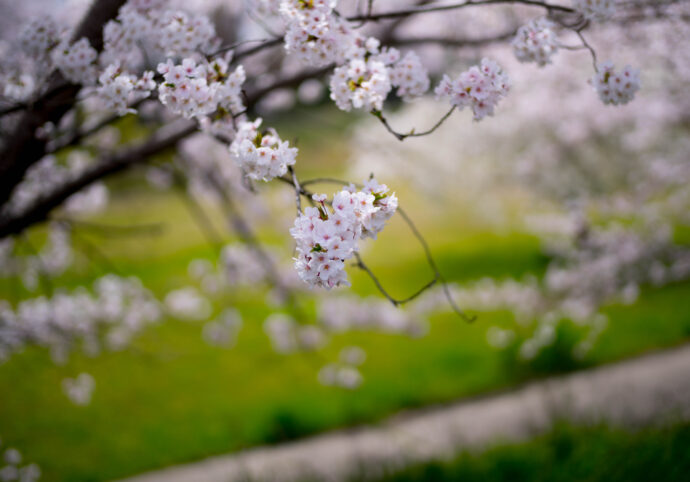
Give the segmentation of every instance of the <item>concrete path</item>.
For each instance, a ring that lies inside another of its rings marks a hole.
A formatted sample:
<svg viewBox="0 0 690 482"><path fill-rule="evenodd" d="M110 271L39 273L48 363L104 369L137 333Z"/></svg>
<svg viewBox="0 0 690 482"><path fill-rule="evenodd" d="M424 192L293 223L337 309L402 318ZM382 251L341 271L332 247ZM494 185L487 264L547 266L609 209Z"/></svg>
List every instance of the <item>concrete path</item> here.
<svg viewBox="0 0 690 482"><path fill-rule="evenodd" d="M513 391L445 406L401 414L376 426L333 432L298 441L270 447L258 448L140 475L126 480L130 482L224 482L249 480L268 481L293 481L314 480L339 481L351 478L375 477L385 471L412 463L451 456L463 450L475 450L500 441L519 441L548 430L555 420L569 420L578 423L606 422L610 424L632 426L659 423L672 419L690 420L690 344L679 348L561 377L535 382Z"/></svg>

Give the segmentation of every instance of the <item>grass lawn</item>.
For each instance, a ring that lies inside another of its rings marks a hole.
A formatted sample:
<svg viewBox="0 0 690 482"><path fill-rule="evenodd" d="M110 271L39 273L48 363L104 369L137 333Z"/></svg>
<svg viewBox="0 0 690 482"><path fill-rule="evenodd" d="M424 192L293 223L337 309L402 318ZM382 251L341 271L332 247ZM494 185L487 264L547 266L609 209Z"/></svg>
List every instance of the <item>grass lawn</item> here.
<svg viewBox="0 0 690 482"><path fill-rule="evenodd" d="M201 338L201 324L167 320L142 334L130 350L90 358L76 353L64 366L53 365L44 350L28 349L0 367L0 435L4 443L19 448L27 460L40 464L45 480L81 481L110 479L266 443L274 443L333 428L379 420L402 408L449 402L460 397L512 386L531 378L605 362L680 343L690 337L690 313L687 309L690 282L657 289L645 289L636 305L608 307L610 326L586 360L574 363L567 353L567 336L531 364L519 363L514 357L491 349L484 338L489 325L510 323L509 312L481 313L478 321L470 325L449 314L434 316L428 336L418 339L372 333L356 333L338 336L319 354L281 356L272 351L260 324L269 312L262 293L243 291L228 293L223 301L240 309L245 322L236 347L228 350L209 346ZM192 258L217 256L193 224L180 197L173 193L143 193L142 189L125 183L100 221L111 223L146 223L164 221L166 229L161 237L103 238L84 231L81 235L102 250L122 273L136 275L159 296L188 284L187 265ZM449 280L464 281L486 276L503 277L542 272L548 261L535 238L518 232L492 233L470 217L433 212L422 201L411 203L404 188L397 192L427 238L443 272ZM410 293L430 278L421 250L398 219L362 254L395 296ZM364 383L356 392L320 386L316 374L325 361L335 360L341 347L354 344L366 349L368 357L363 369ZM93 375L97 383L92 403L86 407L73 406L61 392L60 381L84 371ZM60 287L88 283L108 269L81 259L59 282ZM260 233L288 259L292 255L286 234L263 229ZM351 272L353 290L361 294L377 294L371 282L362 272ZM0 297L10 299L23 291L2 280ZM326 146L311 140L312 157L330 155ZM551 455L545 450L535 454L535 464ZM217 213L212 216L219 230L224 225ZM317 171L312 162L303 172ZM534 442L539 447L549 445L547 440ZM688 440L687 430L679 434Z"/></svg>

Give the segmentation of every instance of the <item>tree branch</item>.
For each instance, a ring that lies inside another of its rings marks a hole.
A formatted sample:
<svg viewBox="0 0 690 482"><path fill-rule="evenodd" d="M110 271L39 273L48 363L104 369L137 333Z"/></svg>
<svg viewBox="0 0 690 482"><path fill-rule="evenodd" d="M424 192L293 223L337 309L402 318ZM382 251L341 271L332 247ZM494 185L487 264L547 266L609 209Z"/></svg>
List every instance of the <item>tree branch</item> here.
<svg viewBox="0 0 690 482"><path fill-rule="evenodd" d="M476 317L467 315L457 304L453 298L446 281L440 272L429 247L428 244L412 220L402 208L398 206L397 211L408 226L411 231L422 247L429 265L433 272L433 278L413 294L403 299L396 299L387 292L378 279L368 266L364 263L359 254L355 251L355 257L357 261L355 265L366 272L374 282L377 288L394 306L399 306L413 300L440 281L444 295L454 312L460 317L467 322L472 322L476 320ZM298 193L305 196L310 200L313 193L303 187L311 184L322 183L327 183L345 186L351 184L345 181L333 178L318 178L295 183L294 181L286 177L274 178L293 186Z"/></svg>
<svg viewBox="0 0 690 482"><path fill-rule="evenodd" d="M356 15L347 18L347 20L354 21L376 21L403 17L407 17L418 14L461 9L461 8L484 5L511 4L520 4L544 8L550 11L557 11L569 13L577 13L574 9L564 6L548 4L548 3L536 0L469 0L464 2L441 5L436 4L414 7L375 14Z"/></svg>
<svg viewBox="0 0 690 482"><path fill-rule="evenodd" d="M67 82L57 70L48 76L46 93L27 105L27 109L17 122L14 130L8 137L8 141L0 153L0 205L5 204L14 189L21 181L28 168L42 158L45 153L46 141L35 137L36 130L47 122L58 124L60 120L73 106L81 87ZM72 41L85 37L98 52L103 48L103 28L106 22L116 17L118 11L126 0L96 0L91 6L73 35Z"/></svg>
<svg viewBox="0 0 690 482"><path fill-rule="evenodd" d="M425 131L419 132L415 132L414 127L408 134L403 134L396 131L391 127L387 120L380 111L371 111L372 115L378 118L388 131L396 137L400 141L402 141L409 137L419 137L429 135L439 128L450 116L455 110L457 106L452 106L450 110L442 117L440 119L433 127Z"/></svg>
<svg viewBox="0 0 690 482"><path fill-rule="evenodd" d="M0 215L0 239L9 235L19 233L28 227L46 219L50 212L61 204L73 194L94 182L106 176L122 170L134 164L145 161L151 156L169 148L174 147L178 142L196 131L196 123L185 121L171 126L166 126L160 129L143 145L127 149L107 157L87 169L79 176L61 185L51 192L38 199L30 206L21 213L11 213L6 210Z"/></svg>

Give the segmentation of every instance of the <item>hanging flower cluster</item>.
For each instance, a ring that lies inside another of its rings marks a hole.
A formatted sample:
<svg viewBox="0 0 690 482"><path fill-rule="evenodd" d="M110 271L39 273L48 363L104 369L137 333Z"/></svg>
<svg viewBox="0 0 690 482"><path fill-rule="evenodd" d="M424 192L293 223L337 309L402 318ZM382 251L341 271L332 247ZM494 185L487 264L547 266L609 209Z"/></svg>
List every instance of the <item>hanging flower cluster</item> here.
<svg viewBox="0 0 690 482"><path fill-rule="evenodd" d="M97 64L98 54L85 37L70 45L66 42L62 43L55 48L53 52L52 59L54 64L70 82L87 86L95 84L98 74Z"/></svg>
<svg viewBox="0 0 690 482"><path fill-rule="evenodd" d="M236 137L230 147L231 157L242 169L247 176L253 179L267 181L283 175L287 172L287 167L295 164L298 148L290 147L288 141L282 141L274 129L270 128L264 131L258 130L263 120L259 118L252 122L242 122L239 126Z"/></svg>
<svg viewBox="0 0 690 482"><path fill-rule="evenodd" d="M313 195L317 206L306 208L304 213L299 215L290 231L297 244L297 256L295 266L301 279L311 286L320 286L328 289L342 285L349 285L344 269L346 260L354 256L358 240L365 237L375 237L383 228L386 222L394 213L398 205L396 194L388 194L388 188L371 179L366 184L363 190L357 192L353 185L335 194L331 204L331 209L326 205L326 195Z"/></svg>
<svg viewBox="0 0 690 482"><path fill-rule="evenodd" d="M245 79L245 73L243 67L239 66L230 74L227 62L221 59L214 60L211 64L204 62L197 64L194 60L187 58L179 65L175 65L171 60L158 65L158 72L164 76L164 81L159 86L159 97L161 102L174 112L188 118L206 116L218 110L228 113L236 113L242 110L241 87Z"/></svg>
<svg viewBox="0 0 690 482"><path fill-rule="evenodd" d="M287 52L295 54L304 64L316 66L323 66L333 62L340 62L345 56L356 36L345 21L335 15L333 11L337 2L333 0L288 0L281 2L279 10L282 15L286 25L285 46Z"/></svg>
<svg viewBox="0 0 690 482"><path fill-rule="evenodd" d="M391 84L398 87L396 94L404 100L408 100L422 95L429 90L430 83L427 69L423 65L418 55L412 51L408 51L404 57L397 62L391 70L390 75Z"/></svg>
<svg viewBox="0 0 690 482"><path fill-rule="evenodd" d="M154 73L151 71L145 71L139 80L135 76L124 73L117 64L110 64L99 77L99 86L97 90L99 98L104 104L105 109L116 112L120 115L124 115L128 113L136 113L136 111L128 106L132 103L137 100L148 97L157 86L154 80Z"/></svg>
<svg viewBox="0 0 690 482"><path fill-rule="evenodd" d="M632 100L635 94L640 89L639 71L627 65L620 72L616 72L614 64L610 60L599 65L596 73L591 80L591 82L603 103L613 105L626 104Z"/></svg>
<svg viewBox="0 0 690 482"><path fill-rule="evenodd" d="M448 98L451 104L460 108L469 107L473 110L475 120L480 120L488 115L493 115L495 106L508 93L510 86L508 76L502 70L498 64L490 59L484 58L479 66L473 66L468 70L460 74L455 80L451 80L449 76L444 75L440 83L435 90L437 98Z"/></svg>
<svg viewBox="0 0 690 482"><path fill-rule="evenodd" d="M541 66L551 63L551 57L558 51L558 44L553 22L544 17L534 19L530 20L527 24L520 27L511 43L516 58L521 62L534 62Z"/></svg>

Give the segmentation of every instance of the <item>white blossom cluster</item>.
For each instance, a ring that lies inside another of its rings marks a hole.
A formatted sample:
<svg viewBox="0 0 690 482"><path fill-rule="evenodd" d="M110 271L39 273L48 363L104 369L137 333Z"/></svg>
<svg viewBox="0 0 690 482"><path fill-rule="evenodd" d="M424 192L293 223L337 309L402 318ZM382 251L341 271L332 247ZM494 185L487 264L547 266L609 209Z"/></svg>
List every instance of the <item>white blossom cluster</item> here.
<svg viewBox="0 0 690 482"><path fill-rule="evenodd" d="M318 379L320 383L326 386L336 386L347 389L356 389L361 385L363 378L357 367L363 364L366 359L366 352L359 347L354 346L350 346L342 349L340 353L338 362L325 365L318 373Z"/></svg>
<svg viewBox="0 0 690 482"><path fill-rule="evenodd" d="M309 351L321 348L327 343L328 339L322 328L316 325L310 324L299 324L292 316L282 313L273 313L266 318L264 322L264 330L271 342L273 348L277 353L286 354L293 353L299 351Z"/></svg>
<svg viewBox="0 0 690 482"><path fill-rule="evenodd" d="M21 453L15 448L9 447L4 450L0 464L0 480L4 482L34 482L40 479L41 475L40 467L37 464L33 463L27 465L21 466L23 458ZM3 442L0 439L0 448Z"/></svg>
<svg viewBox="0 0 690 482"><path fill-rule="evenodd" d="M8 76L4 78L4 84L3 95L9 99L17 101L24 101L28 99L35 90L35 81L33 76L25 73L19 73L17 74Z"/></svg>
<svg viewBox="0 0 690 482"><path fill-rule="evenodd" d="M16 276L20 278L24 287L29 291L34 291L39 287L43 277L56 277L63 273L71 264L73 260L73 253L70 232L61 225L53 223L49 225L47 241L36 253L26 254L16 252L18 247L14 238L8 237L0 240L0 277L4 278Z"/></svg>
<svg viewBox="0 0 690 482"><path fill-rule="evenodd" d="M213 113L217 110L221 109L231 114L238 113L242 110L241 87L245 79L245 74L242 66L238 66L233 72L229 72L227 62L222 59L217 59L210 63L204 62L198 64L190 58L185 58L181 65L175 65L171 60L158 65L158 72L164 76L164 80L159 86L159 97L161 102L174 112L188 118L205 116Z"/></svg>
<svg viewBox="0 0 690 482"><path fill-rule="evenodd" d="M81 175L91 162L89 156L82 151L74 151L70 153L64 162L59 162L56 156L47 155L28 169L23 180L14 190L11 199L1 208L9 213L18 214L23 212L43 197L60 188L65 183ZM102 209L106 206L108 198L107 187L101 183L96 183L68 198L66 206L72 214L92 214Z"/></svg>
<svg viewBox="0 0 690 482"><path fill-rule="evenodd" d="M154 73L151 71L144 72L140 78L134 76L123 72L119 65L115 64L110 64L99 77L99 84L97 89L98 97L103 103L105 109L116 112L120 115L124 115L128 113L136 113L136 110L129 107L134 101L148 97L156 87L154 79Z"/></svg>
<svg viewBox="0 0 690 482"><path fill-rule="evenodd" d="M565 319L588 328L586 336L575 345L573 355L580 358L586 355L608 324L606 317L599 312L601 306L614 302L629 304L636 302L641 286L647 284L660 285L687 278L690 274L690 250L672 246L669 229L658 229L647 238L619 227L607 230L594 230L577 249L565 249L549 266L542 282L530 277L519 281L515 280L497 281L487 278L469 286L455 289L454 294L459 304L467 309L483 311L508 310L512 312L523 332L532 327L532 334L520 342L519 353L522 359L533 359L542 349L554 343L557 325ZM487 332L487 339L493 347L505 348L515 341L515 331L493 328Z"/></svg>
<svg viewBox="0 0 690 482"><path fill-rule="evenodd" d="M391 84L398 87L396 92L398 96L405 100L410 100L415 97L421 96L429 90L430 82L427 69L423 65L418 55L414 51L409 51L394 65L390 72L390 76Z"/></svg>
<svg viewBox="0 0 690 482"><path fill-rule="evenodd" d="M355 34L346 22L334 14L336 0L286 0L281 2L279 9L286 24L285 45L286 51L294 54L305 64L316 66L323 66L333 62L340 62L345 58L346 54L355 38Z"/></svg>
<svg viewBox="0 0 690 482"><path fill-rule="evenodd" d="M361 298L354 296L331 296L325 298L319 303L317 318L327 332L336 334L351 331L374 331L393 334L402 334L414 337L423 336L428 330L428 325L425 319L426 315L435 309L436 304L432 303L427 306L416 305L411 309L405 309L397 308L387 301L379 298Z"/></svg>
<svg viewBox="0 0 690 482"><path fill-rule="evenodd" d="M266 277L265 270L254 256L243 245L237 244L228 244L222 249L217 269L211 261L204 259L197 259L190 262L188 271L191 277L200 284L202 291L207 294L214 295L230 287L252 286L263 282Z"/></svg>
<svg viewBox="0 0 690 482"><path fill-rule="evenodd" d="M354 58L347 63L336 68L330 81L331 98L341 110L349 111L353 108L369 111L375 110L380 111L386 98L392 87L388 66L398 60L399 54L395 48L378 56L379 44L377 40L370 38L366 43L366 55L362 58Z"/></svg>
<svg viewBox="0 0 690 482"><path fill-rule="evenodd" d="M395 49L380 49L380 42L373 37L365 38L346 21L334 13L336 0L289 0L281 2L280 9L287 27L285 39L287 52L295 53L303 63L316 66L323 66L333 63L337 65L330 82L331 97L339 108L348 111L352 109L381 110L386 97L393 87L398 87L398 95L405 100L421 95L429 89L428 74L417 55L410 51L401 61L399 52Z"/></svg>
<svg viewBox="0 0 690 482"><path fill-rule="evenodd" d="M490 59L484 58L479 66L473 66L468 70L460 74L454 81L448 75L444 75L440 83L435 90L437 98L447 98L451 104L461 109L468 106L472 109L475 120L480 120L488 115L493 115L495 106L508 93L510 86L508 76L502 70L498 64Z"/></svg>
<svg viewBox="0 0 690 482"><path fill-rule="evenodd" d="M245 0L246 8L252 12L259 15L266 16L275 16L280 14L280 7L284 0Z"/></svg>
<svg viewBox="0 0 690 482"><path fill-rule="evenodd" d="M290 147L288 141L282 141L275 130L271 128L263 131L259 130L263 119L259 118L252 122L244 121L239 124L236 136L230 147L231 157L248 177L252 179L267 181L286 174L288 167L295 164L298 148Z"/></svg>
<svg viewBox="0 0 690 482"><path fill-rule="evenodd" d="M89 86L95 84L98 76L98 69L97 65L98 53L90 44L86 38L83 38L70 45L68 42L63 42L54 49L52 56L53 63L62 73L66 79L74 83Z"/></svg>
<svg viewBox="0 0 690 482"><path fill-rule="evenodd" d="M353 108L371 111L380 111L386 98L393 87L398 87L397 94L406 101L423 94L429 87L428 73L415 53L410 51L401 60L399 51L393 48L380 48L379 40L369 37L351 58L348 63L336 67L330 81L331 98L341 110L349 111Z"/></svg>
<svg viewBox="0 0 690 482"><path fill-rule="evenodd" d="M635 94L640 88L639 71L627 65L619 72L615 72L615 67L612 62L608 61L599 65L596 73L591 80L591 82L603 103L613 105L626 104L632 100Z"/></svg>
<svg viewBox="0 0 690 482"><path fill-rule="evenodd" d="M109 190L103 182L96 182L69 197L65 202L64 209L71 214L94 214L103 211L108 204L109 196Z"/></svg>
<svg viewBox="0 0 690 482"><path fill-rule="evenodd" d="M551 63L551 58L558 50L558 41L554 30L555 24L545 17L540 17L530 20L527 24L520 27L511 43L515 55L518 60L522 62L535 62L540 66L544 66Z"/></svg>
<svg viewBox="0 0 690 482"><path fill-rule="evenodd" d="M212 307L210 301L201 294L198 290L190 286L172 291L167 294L165 300L165 307L171 315L177 318L185 320L205 320L211 315Z"/></svg>
<svg viewBox="0 0 690 482"><path fill-rule="evenodd" d="M236 309L228 308L221 313L216 319L205 324L202 333L204 340L210 345L222 347L230 347L235 344L236 339L239 332L242 327L242 318L240 313Z"/></svg>
<svg viewBox="0 0 690 482"><path fill-rule="evenodd" d="M64 393L73 404L80 406L85 406L90 404L95 384L94 378L89 373L80 373L76 378L65 378L62 382L62 388Z"/></svg>
<svg viewBox="0 0 690 482"><path fill-rule="evenodd" d="M15 352L19 351L28 343L49 348L56 362L62 362L77 343L82 343L87 353L96 353L100 350L102 336L104 345L111 350L123 349L135 334L160 318L160 307L153 297L136 278L123 278L113 275L107 275L95 281L93 294L81 287L71 292L58 292L50 298L44 296L20 301L14 309L6 301L0 302L0 360L5 360Z"/></svg>
<svg viewBox="0 0 690 482"><path fill-rule="evenodd" d="M678 245L668 233L687 224L690 198L690 170L686 157L690 145L687 135L668 135L672 132L686 133L685 116L689 104L685 87L689 80L687 55L678 63L674 46L689 34L687 25L672 31L661 19L648 33L631 32L628 25L608 24L597 40L612 45L633 44L641 68L650 73L649 95L625 109L606 109L588 85L574 80L571 71L556 69L550 82L520 85L501 120L484 126L482 131L443 129L422 141L418 151L372 131L377 122L373 119L359 128L353 143L359 168L352 175L370 172L401 172L418 188L434 194L444 182L446 192L466 192L474 210L482 208L481 215L491 219L512 219L523 210L549 254L555 258L544 279L521 279L465 286L454 293L459 306L467 310L506 310L514 314L516 323L486 332L492 346L516 348L522 359L532 358L549 344L560 322L575 323L583 335L572 349L575 357L584 357L608 324L600 309L610 303L631 303L647 285L662 285L688 279L688 246ZM398 123L435 119L435 105L419 103L402 110L393 120ZM513 178L514 187L534 200L516 211L513 197L505 192L506 175ZM545 206L560 206L555 215L533 222L533 213L543 211ZM467 162L459 164L455 154L458 144L466 145ZM515 65L516 76L528 73L527 66ZM458 187L458 172L468 181ZM586 57L582 59L582 72L589 68ZM432 160L428 157L429 148L436 152ZM425 295L420 302L433 298Z"/></svg>
<svg viewBox="0 0 690 482"><path fill-rule="evenodd" d="M215 37L215 30L209 18L204 15L193 15L186 12L168 10L163 13L160 24L153 27L159 30L157 47L163 51L166 56L173 56L188 57L200 51L206 51L211 48Z"/></svg>
<svg viewBox="0 0 690 482"><path fill-rule="evenodd" d="M573 0L573 8L583 14L587 19L601 21L610 18L616 12L615 0Z"/></svg>
<svg viewBox="0 0 690 482"><path fill-rule="evenodd" d="M310 286L320 286L329 289L337 286L349 284L344 268L346 260L353 257L358 248L357 243L360 238L369 237L376 238L377 233L382 230L386 222L395 212L398 202L395 194L388 194L388 187L377 183L373 178L366 182L363 190L357 192L353 185L335 194L329 209L326 203L326 195L313 195L318 207L308 207L297 218L290 232L296 242L297 256L295 260L295 267L301 279Z"/></svg>
<svg viewBox="0 0 690 482"><path fill-rule="evenodd" d="M340 295L323 297L317 306L317 324L301 324L293 317L283 313L273 313L264 321L264 331L268 336L275 351L281 354L318 350L330 343L332 337L349 331L372 331L416 337L424 336L428 330L427 315L438 309L439 301L435 298L429 302L421 302L429 299L426 295L407 309L397 308L385 300L374 297L363 299L353 295ZM366 359L366 353L360 347L350 346L342 349L337 360L322 367L318 374L319 381L326 386L337 386L349 389L356 389L364 380L358 368Z"/></svg>
<svg viewBox="0 0 690 482"><path fill-rule="evenodd" d="M28 55L36 59L47 60L50 50L58 45L60 37L58 27L52 19L47 17L39 17L31 21L20 35L20 44L23 51Z"/></svg>
<svg viewBox="0 0 690 482"><path fill-rule="evenodd" d="M165 1L133 1L129 0L120 10L116 19L107 23L104 29L104 50L101 61L106 65L116 63L132 69L139 67L150 58L158 59L163 57L176 58L191 57L201 52L207 52L215 45L216 33L208 17L201 15L194 15L181 11L163 9Z"/></svg>

